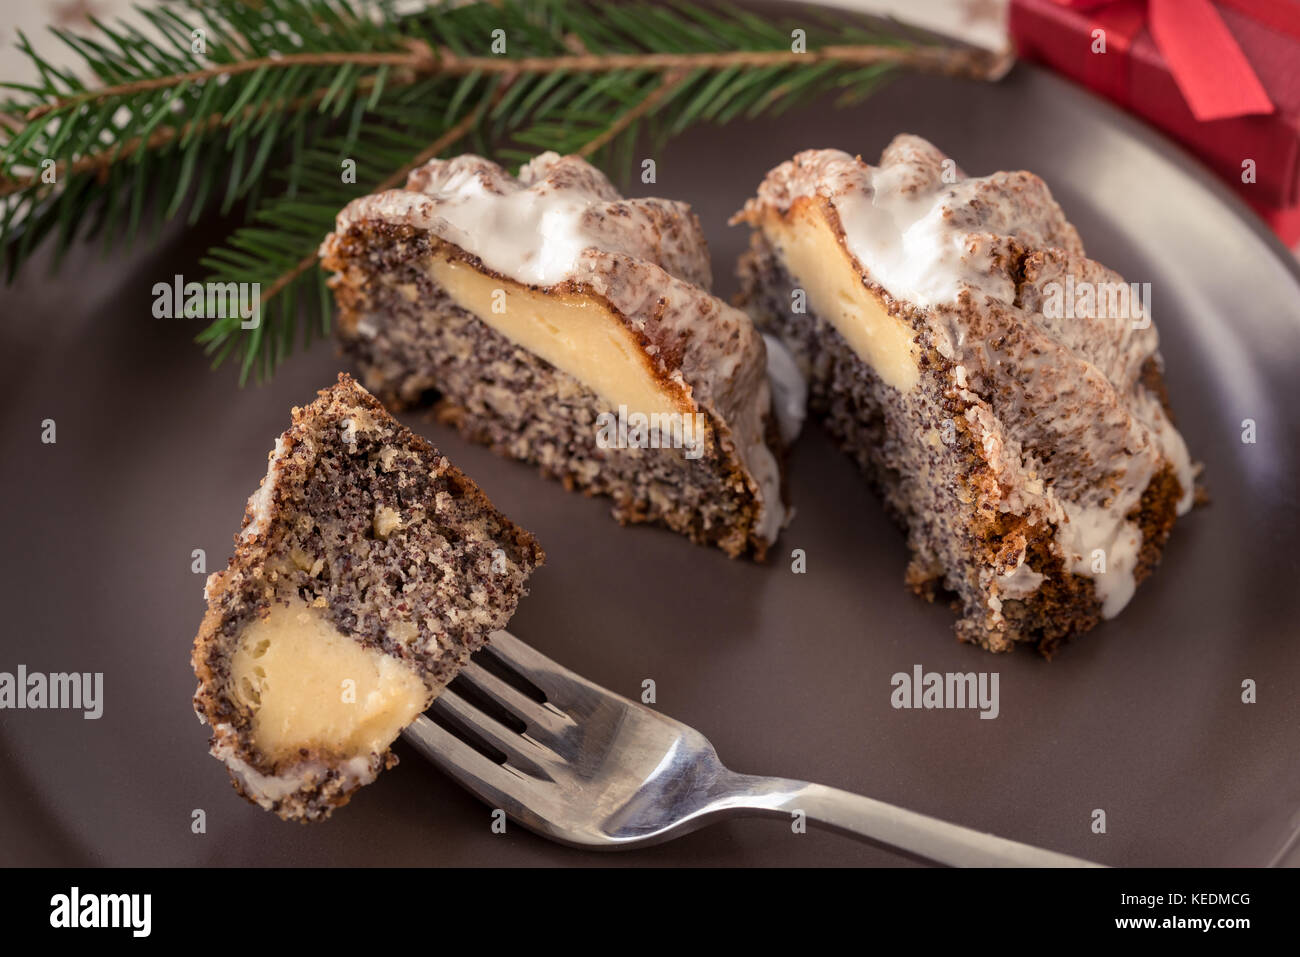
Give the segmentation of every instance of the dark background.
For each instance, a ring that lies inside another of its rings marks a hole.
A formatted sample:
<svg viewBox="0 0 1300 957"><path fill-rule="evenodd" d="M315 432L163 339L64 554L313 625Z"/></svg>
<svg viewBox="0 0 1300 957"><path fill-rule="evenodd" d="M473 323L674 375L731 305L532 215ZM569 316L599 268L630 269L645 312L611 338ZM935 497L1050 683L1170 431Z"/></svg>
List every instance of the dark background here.
<svg viewBox="0 0 1300 957"><path fill-rule="evenodd" d="M659 709L704 731L732 769L817 780L1026 842L1117 865L1265 864L1284 856L1300 824L1300 669L1296 556L1300 286L1294 261L1207 175L1169 144L1089 96L1022 64L998 86L906 76L851 111L814 106L781 118L692 131L657 156L658 183L631 189L693 202L712 243L716 292L735 292L731 268L747 237L724 224L771 167L804 147L840 147L873 160L896 131L927 135L972 174L1026 167L1045 177L1095 256L1135 282L1151 282L1174 408L1194 456L1205 462L1214 503L1178 524L1160 570L1123 613L1046 663L1030 652L996 657L954 642L949 610L925 604L903 589L904 543L848 461L813 427L799 440L789 472L798 515L766 566L734 561L663 531L618 528L603 501L581 499L415 415L404 417L478 481L501 509L536 534L549 554L511 630L583 675L633 698L646 676L657 680ZM56 278L39 259L0 298L4 523L2 671L104 671L105 716L85 722L79 712L0 711L0 864L175 864L860 865L904 863L887 851L816 831L798 837L773 820L726 822L660 847L608 856L562 848L517 829L493 836L487 809L399 742L401 762L323 826L289 825L237 798L191 709L190 645L203 611L202 576L190 573L191 548L206 548L209 572L221 565L291 406L306 403L345 366L328 343L291 359L268 386L238 389L232 367L212 372L192 340L203 321L153 319L151 286L178 273L201 280L197 257L221 236L218 222L195 231L170 230L160 246L98 259L98 249L77 248ZM1000 672L1002 715L891 710L889 675L912 669ZM788 554L796 546L808 552L808 574L791 575ZM1259 704L1240 704L1240 682L1258 682ZM43 418L57 420L58 444L40 444ZM1258 421L1258 444L1240 443L1244 417ZM1108 834L1090 833L1092 809L1107 811ZM192 809L207 811L207 834L190 833Z"/></svg>

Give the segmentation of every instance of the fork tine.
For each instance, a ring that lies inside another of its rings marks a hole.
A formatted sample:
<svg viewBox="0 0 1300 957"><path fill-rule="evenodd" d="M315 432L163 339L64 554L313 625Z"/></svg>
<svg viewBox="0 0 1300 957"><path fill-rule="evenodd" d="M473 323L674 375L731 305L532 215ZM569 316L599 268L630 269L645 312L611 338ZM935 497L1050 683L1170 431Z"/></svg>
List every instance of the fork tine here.
<svg viewBox="0 0 1300 957"><path fill-rule="evenodd" d="M504 807L538 799L535 780L491 760L422 714L402 732L403 738L428 759L492 807Z"/></svg>
<svg viewBox="0 0 1300 957"><path fill-rule="evenodd" d="M471 661L459 673L458 678L471 684L476 690L525 723L530 736L553 750L562 745L565 738L577 725L571 718L552 706L534 701L485 668Z"/></svg>
<svg viewBox="0 0 1300 957"><path fill-rule="evenodd" d="M605 697L608 693L527 645L505 630L493 632L490 641L483 647L521 676L528 680L545 694L549 703L562 712L567 712L570 706L577 703L574 692L579 689L595 689Z"/></svg>
<svg viewBox="0 0 1300 957"><path fill-rule="evenodd" d="M489 715L471 705L453 691L443 690L433 702L431 709L451 719L506 754L509 764L521 771L546 780L552 780L551 766L561 760L554 752L532 739L516 732Z"/></svg>

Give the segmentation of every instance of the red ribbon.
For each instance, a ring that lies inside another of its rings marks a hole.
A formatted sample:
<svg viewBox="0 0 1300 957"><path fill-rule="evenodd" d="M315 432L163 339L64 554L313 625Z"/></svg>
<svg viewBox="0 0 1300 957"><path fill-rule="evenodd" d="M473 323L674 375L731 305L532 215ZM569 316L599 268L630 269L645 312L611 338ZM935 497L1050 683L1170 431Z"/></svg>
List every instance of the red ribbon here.
<svg viewBox="0 0 1300 957"><path fill-rule="evenodd" d="M1098 25L1106 31L1107 43L1116 45L1118 53L1126 53L1144 26L1149 26L1152 39L1167 63L1172 76L1196 119L1203 121L1274 112L1275 107L1233 35L1210 0L1054 0L1061 5L1092 13ZM1300 5L1286 0L1225 0L1225 4L1275 29L1300 37Z"/></svg>

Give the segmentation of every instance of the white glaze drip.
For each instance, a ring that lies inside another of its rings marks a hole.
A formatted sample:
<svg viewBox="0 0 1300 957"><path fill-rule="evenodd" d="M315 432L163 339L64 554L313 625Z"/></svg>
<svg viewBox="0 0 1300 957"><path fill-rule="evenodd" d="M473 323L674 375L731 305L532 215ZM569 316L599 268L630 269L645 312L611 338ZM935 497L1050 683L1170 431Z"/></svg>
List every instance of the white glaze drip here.
<svg viewBox="0 0 1300 957"><path fill-rule="evenodd" d="M910 193L902 189L902 179L909 171L907 167L869 167L869 190L848 192L832 198L845 232L846 245L870 277L894 296L924 306L954 302L964 288L1008 302L1014 299L1014 285L1006 275L994 273L988 249L974 254L967 250L966 235L954 229L944 214L949 207L969 201L981 181L969 178L942 192Z"/></svg>
<svg viewBox="0 0 1300 957"><path fill-rule="evenodd" d="M767 370L772 396L772 408L777 421L783 443L789 447L801 432L806 416L807 382L794 357L782 342L774 336L764 333L763 337L767 350Z"/></svg>

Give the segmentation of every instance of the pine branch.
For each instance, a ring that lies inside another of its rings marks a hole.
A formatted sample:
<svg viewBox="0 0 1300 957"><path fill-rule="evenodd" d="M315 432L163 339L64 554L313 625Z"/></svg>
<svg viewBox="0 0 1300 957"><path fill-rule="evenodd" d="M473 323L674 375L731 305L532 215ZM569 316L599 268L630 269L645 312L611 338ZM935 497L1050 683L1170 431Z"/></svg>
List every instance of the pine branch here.
<svg viewBox="0 0 1300 957"><path fill-rule="evenodd" d="M215 361L238 357L242 375L269 375L298 339L329 331L330 297L315 254L337 211L356 195L400 185L409 171L454 146L513 161L547 149L582 155L611 170L631 169L635 144L647 135L654 147L695 124L777 113L832 91L843 104L866 97L901 69L991 80L1006 70L1009 57L920 42L855 21L808 12L796 21L770 21L743 10L702 8L686 0L667 5L572 0L483 0L398 16L385 0L183 0L142 13L162 39L149 39L128 26L98 24L95 38L57 33L82 59L77 73L56 69L19 38L41 77L35 85L0 84L11 93L0 105L0 241L12 275L46 236L56 235L55 264L72 240L101 231L110 239L188 212L191 223L209 209L251 208L245 224L204 260L215 281L258 282L263 290L261 325L245 331L236 319L217 320L198 337ZM339 169L346 158L358 162L356 183L344 182ZM795 51L791 36L796 28L806 33L806 50ZM192 45L196 29L205 31L202 51ZM489 49L495 37L505 39L507 51Z"/></svg>
<svg viewBox="0 0 1300 957"><path fill-rule="evenodd" d="M899 48L840 45L805 52L756 50L706 53L641 53L600 55L588 53L564 56L505 59L498 57L459 57L447 49L436 54L421 45L413 45L413 53L353 53L285 54L132 82L62 97L30 109L25 117L28 121L77 106L258 71L281 71L303 66L400 67L418 74L466 75L476 73L510 74L546 72L599 73L646 69L660 71L692 69L718 70L736 67L762 67L831 62L846 64L894 63L920 71L963 76L982 69L988 58L982 51L951 48Z"/></svg>
<svg viewBox="0 0 1300 957"><path fill-rule="evenodd" d="M129 26L97 24L101 35L95 39L54 31L82 60L78 72L60 71L36 54L24 36L19 39L40 75L36 85L4 84L12 92L0 123L0 236L11 277L44 237L58 230L55 263L72 240L101 228L111 237L124 225L128 245L144 221L159 222L176 216L189 201L192 221L213 205L229 212L238 201L256 198L268 160L308 141L327 130L332 119L373 92L379 75L340 84L336 66L292 64L285 71L253 70L239 82L194 82L194 70L272 57L286 43L326 52L340 48L405 51L409 43L383 5L370 17L335 0L265 0L255 8L233 0L190 0L141 12L163 39L150 40ZM102 85L91 90L80 76L96 76ZM146 208L142 197L147 189L154 201ZM193 43L201 29L203 44Z"/></svg>

